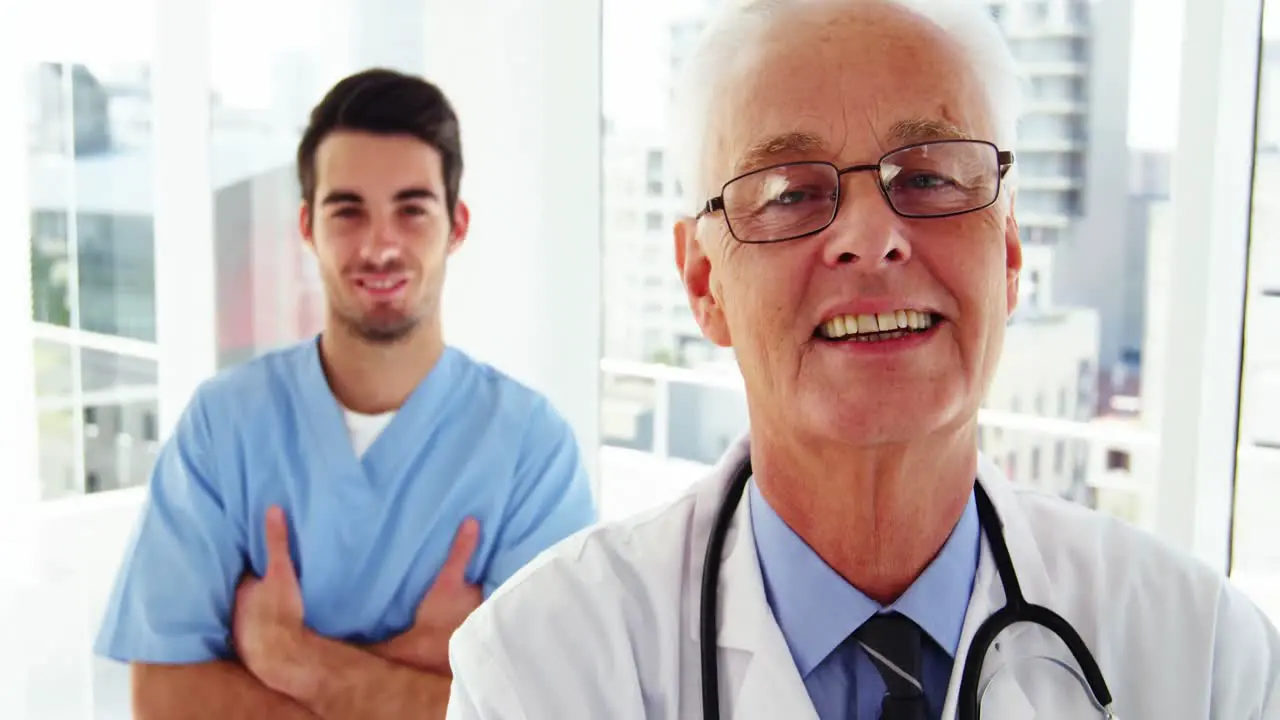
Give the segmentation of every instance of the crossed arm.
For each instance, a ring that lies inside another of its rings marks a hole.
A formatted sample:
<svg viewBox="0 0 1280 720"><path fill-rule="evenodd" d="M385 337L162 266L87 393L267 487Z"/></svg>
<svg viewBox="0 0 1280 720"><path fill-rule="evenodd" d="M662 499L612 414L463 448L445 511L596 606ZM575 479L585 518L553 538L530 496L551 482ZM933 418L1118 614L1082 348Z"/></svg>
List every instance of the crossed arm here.
<svg viewBox="0 0 1280 720"><path fill-rule="evenodd" d="M156 718L249 718L342 720L417 717L444 718L451 679L448 672L447 644L452 632L481 600L480 589L467 583L464 572L479 539L475 521L464 522L441 571L417 610L413 626L405 633L383 643L360 647L325 638L304 627L301 593L290 557L284 515L277 507L268 512L266 527L268 562L263 578L245 577L237 588L233 622L234 645L243 663L224 661L185 665L133 665L133 702L135 715L141 720Z"/></svg>
<svg viewBox="0 0 1280 720"><path fill-rule="evenodd" d="M275 690L239 663L224 661L185 666L135 665L133 671L134 710L139 720L158 718L267 718L283 720L330 720L420 717L443 719L448 699L450 678L444 674L425 671L388 660L365 650L315 636L304 644L312 655L305 671L295 673L302 683L286 692Z"/></svg>

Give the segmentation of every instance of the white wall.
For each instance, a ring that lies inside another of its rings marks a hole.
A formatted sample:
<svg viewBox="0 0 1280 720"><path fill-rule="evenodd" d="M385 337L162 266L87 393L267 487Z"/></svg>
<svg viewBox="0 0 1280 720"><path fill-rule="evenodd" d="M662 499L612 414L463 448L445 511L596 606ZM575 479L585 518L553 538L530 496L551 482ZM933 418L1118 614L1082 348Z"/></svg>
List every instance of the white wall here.
<svg viewBox="0 0 1280 720"><path fill-rule="evenodd" d="M1168 260L1160 265L1149 263L1149 297L1157 284L1171 291L1159 298L1162 327L1152 329L1161 344L1146 347L1161 356L1158 383L1152 390L1160 395L1161 413L1153 416L1160 439L1157 529L1163 538L1219 569L1227 569L1231 539L1232 485L1237 450L1234 418L1238 417L1239 374L1252 165L1261 0L1191 0L1187 5L1181 74L1177 148L1174 161L1172 234L1161 248L1161 239L1152 233L1150 252Z"/></svg>
<svg viewBox="0 0 1280 720"><path fill-rule="evenodd" d="M461 119L466 166L461 193L472 209L472 235L451 262L444 303L445 331L450 341L545 392L573 426L593 475L597 454L600 338L600 125L599 0L557 0L553 2L428 0L427 74L452 98Z"/></svg>
<svg viewBox="0 0 1280 720"><path fill-rule="evenodd" d="M0 171L5 177L0 202L0 266L0 334L6 346L0 366L0 456L4 457L5 472L0 473L0 644L7 648L29 648L31 626L23 620L30 605L28 592L37 570L37 552L33 507L37 499L37 433L31 329L31 297L28 214L26 197L27 151L26 112L0 112ZM25 100L22 32L16 22L0 21L0 97ZM27 661L21 651L0 653L0 716L26 717ZM0 0L0 17L11 18L17 13L17 0Z"/></svg>

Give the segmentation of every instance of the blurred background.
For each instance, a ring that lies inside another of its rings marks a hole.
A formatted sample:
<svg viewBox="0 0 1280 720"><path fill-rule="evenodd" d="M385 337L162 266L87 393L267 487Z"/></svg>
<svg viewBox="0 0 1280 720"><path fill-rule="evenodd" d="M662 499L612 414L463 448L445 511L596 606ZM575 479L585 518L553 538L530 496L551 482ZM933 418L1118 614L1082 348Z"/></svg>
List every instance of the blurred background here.
<svg viewBox="0 0 1280 720"><path fill-rule="evenodd" d="M0 444L9 472L0 474L0 718L129 718L127 671L92 657L90 644L157 451L197 383L220 369L317 332L324 308L318 275L297 234L294 151L310 107L342 75L376 64L421 73L443 86L460 110L468 167L462 188L476 218L472 237L451 267L446 302L446 337L548 394L579 432L606 519L662 504L702 475L745 426L745 402L733 357L701 338L674 267L670 227L695 202L681 193L667 127L674 77L717 0L566 0L560 2L405 0L0 0L0 94L10 98L0 131L0 330L7 339L0 382ZM1224 570L1280 622L1280 114L1280 0L1202 0L997 0L987 2L1024 70L1025 100L1018 144L1018 214L1026 259L1021 301L982 421L981 446L1016 483L1036 486L1135 523Z"/></svg>

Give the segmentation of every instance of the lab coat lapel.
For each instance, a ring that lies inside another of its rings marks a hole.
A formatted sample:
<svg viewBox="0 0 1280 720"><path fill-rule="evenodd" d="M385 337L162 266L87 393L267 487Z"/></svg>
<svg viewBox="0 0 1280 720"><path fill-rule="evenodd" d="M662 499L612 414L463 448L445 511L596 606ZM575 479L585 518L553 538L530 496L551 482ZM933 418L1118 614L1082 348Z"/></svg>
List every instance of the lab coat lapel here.
<svg viewBox="0 0 1280 720"><path fill-rule="evenodd" d="M721 583L722 608L718 650L727 669L736 661L745 663L729 718L772 720L783 717L797 720L818 719L812 703L781 630L768 605L754 542L747 502L745 497L735 517L736 534L730 555L725 559ZM745 656L740 658L725 657L734 653L734 647Z"/></svg>
<svg viewBox="0 0 1280 720"><path fill-rule="evenodd" d="M735 512L725 544L726 549L719 580L717 650L720 667L721 715L742 720L775 720L782 717L791 720L817 720L816 712L781 631L768 605L753 536L748 503L745 494ZM705 497L712 520L738 464L748 456L745 440L728 453L718 468L724 482L710 484L711 493ZM696 638L699 625L699 615L694 597L690 626ZM699 560L697 576L691 578L693 587L700 587L701 564Z"/></svg>
<svg viewBox="0 0 1280 720"><path fill-rule="evenodd" d="M1012 488L997 468L984 457L980 455L978 479L990 498L1003 527L1005 538L1024 597L1031 602L1052 607L1049 579L1026 518ZM981 538L979 562L942 716L946 720L953 720L958 713L960 683L966 658L979 626L1006 603L1006 597L994 561L985 527ZM1035 708L1023 689L1009 675L992 687L983 704L984 716L1004 720L1033 720L1036 716ZM1030 627L1026 622L1008 627L1000 634L982 659L982 674L978 687L980 692L994 673L1017 657L1010 649L1015 639Z"/></svg>

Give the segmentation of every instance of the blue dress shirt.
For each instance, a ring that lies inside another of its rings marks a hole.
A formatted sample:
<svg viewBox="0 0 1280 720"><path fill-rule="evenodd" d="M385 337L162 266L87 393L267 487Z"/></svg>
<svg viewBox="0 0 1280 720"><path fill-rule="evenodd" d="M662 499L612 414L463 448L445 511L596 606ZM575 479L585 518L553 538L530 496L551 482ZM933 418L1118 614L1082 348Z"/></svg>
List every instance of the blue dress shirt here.
<svg viewBox="0 0 1280 720"><path fill-rule="evenodd" d="M974 580L979 554L979 523L972 494L960 520L936 558L896 602L885 608L852 586L821 559L769 506L753 481L749 488L749 504L754 536L768 601L819 716L823 720L877 720L886 686L864 651L848 636L877 612L897 611L911 619L926 633L925 646L922 656L922 679L930 718L940 718Z"/></svg>

